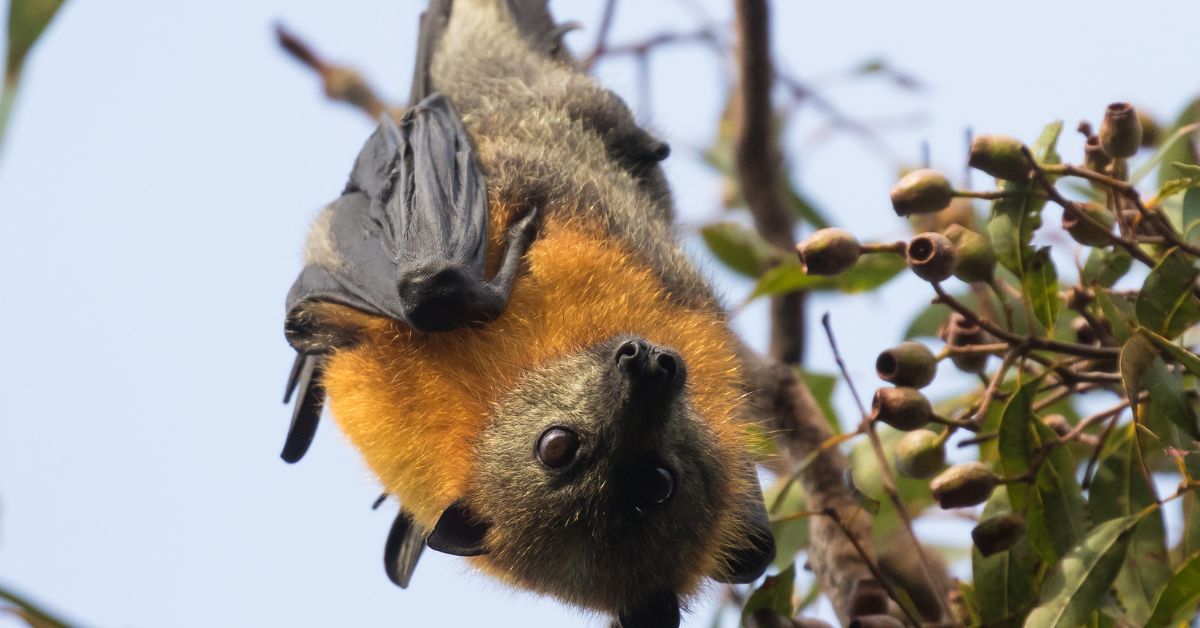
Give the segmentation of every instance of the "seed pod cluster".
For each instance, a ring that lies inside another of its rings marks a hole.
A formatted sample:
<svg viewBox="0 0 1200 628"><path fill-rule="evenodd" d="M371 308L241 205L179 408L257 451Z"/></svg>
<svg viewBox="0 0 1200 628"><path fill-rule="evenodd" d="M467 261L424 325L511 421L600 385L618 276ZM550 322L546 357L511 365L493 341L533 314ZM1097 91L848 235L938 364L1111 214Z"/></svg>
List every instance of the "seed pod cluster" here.
<svg viewBox="0 0 1200 628"><path fill-rule="evenodd" d="M932 480L930 486L934 498L943 509L948 509L975 506L987 500L1000 480L987 465L979 462L969 462L951 466Z"/></svg>
<svg viewBox="0 0 1200 628"><path fill-rule="evenodd" d="M796 250L806 273L812 275L831 276L841 274L854 266L862 253L862 248L856 237L843 229L825 228L815 232L808 238L797 245Z"/></svg>
<svg viewBox="0 0 1200 628"><path fill-rule="evenodd" d="M937 370L937 359L926 346L917 342L907 341L879 353L876 362L876 370L880 378L896 386L892 388L884 387L877 390L872 401L872 420L880 421L900 430L907 431L923 427L934 417L931 403L918 389L926 386L933 381Z"/></svg>
<svg viewBox="0 0 1200 628"><path fill-rule="evenodd" d="M920 169L907 174L892 188L890 196L894 210L898 216L904 216L937 212L947 208L954 197L954 191L948 179L939 172L929 169Z"/></svg>
<svg viewBox="0 0 1200 628"><path fill-rule="evenodd" d="M939 331L939 337L951 347L956 348L968 347L987 343L989 339L987 333L979 326L955 311ZM965 372L972 373L977 373L982 371L986 365L989 356L985 353L969 353L955 354L951 353L951 359L956 367Z"/></svg>

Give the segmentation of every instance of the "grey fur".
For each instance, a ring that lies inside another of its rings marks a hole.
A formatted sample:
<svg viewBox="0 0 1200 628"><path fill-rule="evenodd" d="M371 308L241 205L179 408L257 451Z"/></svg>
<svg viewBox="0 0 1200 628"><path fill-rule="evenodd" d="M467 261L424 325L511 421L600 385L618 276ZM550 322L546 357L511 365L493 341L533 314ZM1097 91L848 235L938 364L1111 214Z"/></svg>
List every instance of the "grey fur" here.
<svg viewBox="0 0 1200 628"><path fill-rule="evenodd" d="M520 204L534 202L549 212L586 212L601 219L610 233L646 258L649 266L657 270L674 299L690 306L718 308L710 288L696 271L678 245L670 223L672 216L670 195L659 165L645 157L659 142L639 127L623 101L563 60L543 54L531 47L512 23L502 0L458 0L433 61L434 85L438 91L449 96L459 111L477 148L491 198Z"/></svg>

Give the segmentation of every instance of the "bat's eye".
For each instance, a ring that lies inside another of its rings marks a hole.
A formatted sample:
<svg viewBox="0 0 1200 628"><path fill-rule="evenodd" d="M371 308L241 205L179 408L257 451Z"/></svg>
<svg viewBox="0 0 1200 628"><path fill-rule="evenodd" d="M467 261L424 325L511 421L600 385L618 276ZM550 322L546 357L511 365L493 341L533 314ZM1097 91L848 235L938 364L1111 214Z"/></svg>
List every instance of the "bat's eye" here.
<svg viewBox="0 0 1200 628"><path fill-rule="evenodd" d="M638 490L640 499L644 504L651 505L661 504L667 501L674 493L675 481L672 472L662 467L656 467L647 474Z"/></svg>
<svg viewBox="0 0 1200 628"><path fill-rule="evenodd" d="M551 427L544 431L539 438L536 447L536 453L539 460L548 467L555 469L563 468L573 461L579 446L579 437L573 432L563 427Z"/></svg>

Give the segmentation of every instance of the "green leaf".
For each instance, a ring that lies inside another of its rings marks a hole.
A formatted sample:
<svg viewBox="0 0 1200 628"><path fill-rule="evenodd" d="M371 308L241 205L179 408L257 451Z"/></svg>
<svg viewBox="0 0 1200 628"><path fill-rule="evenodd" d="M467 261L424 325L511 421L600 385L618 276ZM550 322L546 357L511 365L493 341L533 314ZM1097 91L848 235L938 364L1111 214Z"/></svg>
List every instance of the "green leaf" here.
<svg viewBox="0 0 1200 628"><path fill-rule="evenodd" d="M841 426L832 402L833 394L839 378L835 375L800 369L799 372L801 377L807 385L812 395L823 412L834 436L841 433Z"/></svg>
<svg viewBox="0 0 1200 628"><path fill-rule="evenodd" d="M1176 127L1171 134L1142 165L1133 172L1129 179L1130 183L1136 185L1152 172L1157 165L1163 162L1166 157L1172 157L1167 163L1187 161L1186 157L1187 153L1181 153L1178 149L1181 142L1186 151L1186 136L1195 131L1197 127L1193 124L1187 124ZM1161 175L1169 172L1168 168L1164 167L1163 172L1160 176L1160 182L1166 180Z"/></svg>
<svg viewBox="0 0 1200 628"><path fill-rule="evenodd" d="M1025 259L1026 266L1023 273L1022 282L1025 295L1037 319L1052 335L1059 308L1058 285L1056 269L1050 257L1050 247L1043 247Z"/></svg>
<svg viewBox="0 0 1200 628"><path fill-rule="evenodd" d="M1180 363L1185 369L1193 375L1200 377L1200 357L1169 340L1151 331L1142 328L1139 333L1147 338L1161 349L1169 353L1173 359Z"/></svg>
<svg viewBox="0 0 1200 628"><path fill-rule="evenodd" d="M1041 561L1026 536L1007 550L985 558L978 550L972 547L972 564L974 584L981 624L992 626L1018 620L1032 607L1037 598ZM1006 486L1000 486L994 491L984 508L982 518L986 519L1012 513Z"/></svg>
<svg viewBox="0 0 1200 628"><path fill-rule="evenodd" d="M883 495L882 474L878 459L869 441L864 438L852 448L850 455L851 467L854 471L854 479L858 489L868 495ZM921 512L934 503L930 489L928 480L913 479L898 475L895 469L894 462L890 457L886 462L891 470L896 483L896 489L910 513ZM879 542L893 534L902 533L900 517L890 499L885 499L880 502L879 511L873 518L873 534ZM882 427L878 431L885 453L894 451L896 442L906 433L887 427Z"/></svg>
<svg viewBox="0 0 1200 628"><path fill-rule="evenodd" d="M1182 228L1182 232L1186 241L1190 244L1200 244L1200 188L1191 188L1184 194L1181 220Z"/></svg>
<svg viewBox="0 0 1200 628"><path fill-rule="evenodd" d="M1020 481L1009 484L1009 497L1015 511L1026 514L1027 534L1034 548L1046 562L1052 562L1069 550L1082 536L1086 528L1084 505L1080 488L1075 476L1076 463L1066 447L1052 447L1046 463L1042 464L1032 486ZM1037 419L1032 410L1032 403L1042 383L1041 379L1034 379L1024 384L1006 404L998 432L998 445L1002 471L1006 477L1017 477L1029 474L1034 458L1044 445L1057 439L1057 435Z"/></svg>
<svg viewBox="0 0 1200 628"><path fill-rule="evenodd" d="M1028 474L1033 458L1033 446L1031 440L1031 426L1035 419L1032 410L1032 403L1040 385L1039 379L1026 383L1012 395L1004 407L998 432L998 442L1001 466L1004 477L1017 477ZM1030 485L1023 482L1016 482L1009 485L1009 498L1013 508L1019 512L1026 512Z"/></svg>
<svg viewBox="0 0 1200 628"><path fill-rule="evenodd" d="M893 279L906 267L905 261L898 256L890 255L867 255L860 258L853 268L837 276L820 276L808 275L798 263L789 261L769 269L758 281L747 302L765 296L777 296L800 290L810 290L819 291L834 290L846 293L854 293L873 290Z"/></svg>
<svg viewBox="0 0 1200 628"><path fill-rule="evenodd" d="M785 198L789 200L796 215L815 229L822 229L832 226L821 210L788 179L783 182L786 188Z"/></svg>
<svg viewBox="0 0 1200 628"><path fill-rule="evenodd" d="M1097 290L1094 296L1106 319L1110 322L1116 339L1121 342L1125 342L1133 335L1133 328L1130 322L1134 320L1134 304L1121 295L1115 295L1102 290Z"/></svg>
<svg viewBox="0 0 1200 628"><path fill-rule="evenodd" d="M8 41L5 70L5 83L15 82L20 73L28 54L34 45L63 3L63 0L10 0L7 37Z"/></svg>
<svg viewBox="0 0 1200 628"><path fill-rule="evenodd" d="M778 256L774 248L766 242L752 229L734 222L719 222L701 228L701 234L708 247L719 260L735 272L751 278L759 278Z"/></svg>
<svg viewBox="0 0 1200 628"><path fill-rule="evenodd" d="M1051 568L1043 585L1038 607L1030 614L1025 623L1026 628L1081 627L1098 606L1122 567L1129 543L1132 528L1143 519L1137 515L1109 520L1098 525L1060 561Z"/></svg>
<svg viewBox="0 0 1200 628"><path fill-rule="evenodd" d="M1026 266L1026 259L1032 252L1030 245L1033 233L1041 226L1041 211L1045 204L1045 199L1036 195L1020 195L998 199L993 202L987 230L994 249L1001 264L1020 277ZM1038 162L1052 164L1061 162L1054 146L1062 129L1062 120L1047 125L1031 149ZM1030 182L1005 182L1001 189L1008 191L1030 191L1034 184Z"/></svg>
<svg viewBox="0 0 1200 628"><path fill-rule="evenodd" d="M1156 601L1153 614L1145 626L1156 628L1178 625L1192 618L1200 601L1200 552L1189 557L1185 563L1174 573Z"/></svg>
<svg viewBox="0 0 1200 628"><path fill-rule="evenodd" d="M1143 378L1153 362L1157 357L1157 351L1152 343L1143 334L1134 334L1122 347L1119 359L1119 368L1124 388L1129 399L1136 399L1137 395L1143 390Z"/></svg>
<svg viewBox="0 0 1200 628"><path fill-rule="evenodd" d="M785 570L792 562L797 554L808 546L810 522L809 517L788 518L806 511L806 498L799 482L788 482L788 477L781 477L764 491L765 504L774 504L779 497L781 491L786 488L788 492L783 497L776 512L771 515L772 522L771 526L776 545L776 557L772 564L778 570Z"/></svg>
<svg viewBox="0 0 1200 628"><path fill-rule="evenodd" d="M0 90L0 140L3 139L7 121L11 112L23 67L29 53L63 3L63 0L10 0L8 17L7 50L3 86Z"/></svg>
<svg viewBox="0 0 1200 628"><path fill-rule="evenodd" d="M789 567L776 575L767 577L761 585L751 594L742 611L741 625L745 626L749 617L756 611L764 608L771 609L790 618L793 614L793 597L795 581L795 567L792 563Z"/></svg>
<svg viewBox="0 0 1200 628"><path fill-rule="evenodd" d="M1108 249L1100 248L1092 248L1084 266L1082 279L1085 284L1110 288L1131 269L1132 257L1126 250L1119 248Z"/></svg>
<svg viewBox="0 0 1200 628"><path fill-rule="evenodd" d="M1149 396L1146 412L1146 423L1152 426L1168 419L1181 429L1188 439L1181 442L1177 440L1172 444L1185 449L1190 449L1192 440L1200 440L1200 421L1197 417L1194 407L1186 395L1181 374L1168 370L1162 358L1155 356L1144 373L1142 383Z"/></svg>
<svg viewBox="0 0 1200 628"><path fill-rule="evenodd" d="M1185 130L1181 133L1181 129L1200 121L1200 99L1196 99L1189 104L1172 125L1168 141L1163 143L1162 155L1158 161L1165 164L1160 168L1157 179L1160 186L1166 181L1184 176L1182 172L1170 164L1178 162L1187 163L1197 163L1197 156L1193 151L1191 142L1184 140L1189 133ZM1178 135L1180 139L1173 139ZM1137 179L1135 183L1141 180Z"/></svg>
<svg viewBox="0 0 1200 628"><path fill-rule="evenodd" d="M66 628L70 624L44 608L25 597L0 585L0 600L12 605L18 610L18 615L30 625L36 628ZM0 606L0 612L5 608Z"/></svg>
<svg viewBox="0 0 1200 628"><path fill-rule="evenodd" d="M1200 308L1194 292L1196 279L1199 274L1187 253L1175 248L1152 270L1143 285L1136 303L1137 320L1143 326L1167 338L1173 338L1179 335L1186 327L1200 319Z"/></svg>
<svg viewBox="0 0 1200 628"><path fill-rule="evenodd" d="M1155 502L1154 493L1141 471L1141 453L1137 446L1136 425L1128 423L1117 431L1110 439L1106 454L1099 463L1089 494L1089 505L1095 523L1138 514L1146 507ZM1115 582L1115 588L1122 605L1133 622L1140 625L1149 618L1155 600L1163 585L1170 576L1170 563L1165 541L1165 526L1161 510L1148 515L1134 529L1129 552Z"/></svg>

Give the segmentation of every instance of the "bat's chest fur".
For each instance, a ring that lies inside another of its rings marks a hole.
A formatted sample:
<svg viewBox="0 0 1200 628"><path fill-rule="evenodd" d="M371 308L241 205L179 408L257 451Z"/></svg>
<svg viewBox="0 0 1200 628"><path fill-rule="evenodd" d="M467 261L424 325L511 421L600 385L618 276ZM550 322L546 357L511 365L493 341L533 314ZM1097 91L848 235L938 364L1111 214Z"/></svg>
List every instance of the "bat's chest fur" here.
<svg viewBox="0 0 1200 628"><path fill-rule="evenodd" d="M504 315L481 328L434 334L416 334L400 323L377 320L360 346L335 353L329 361L324 380L336 421L364 455L367 464L421 525L431 528L444 508L464 493L475 467L474 447L489 423L491 406L531 367L599 343L618 334L631 333L679 351L688 364L691 401L702 415L712 420L714 432L733 449L741 443L737 419L741 383L731 337L721 313L713 307L687 307L671 297L660 278L642 258L605 234L603 227L551 210L536 241L527 254ZM502 224L510 212L506 207L492 207L493 222ZM492 234L504 232L494 223Z"/></svg>

